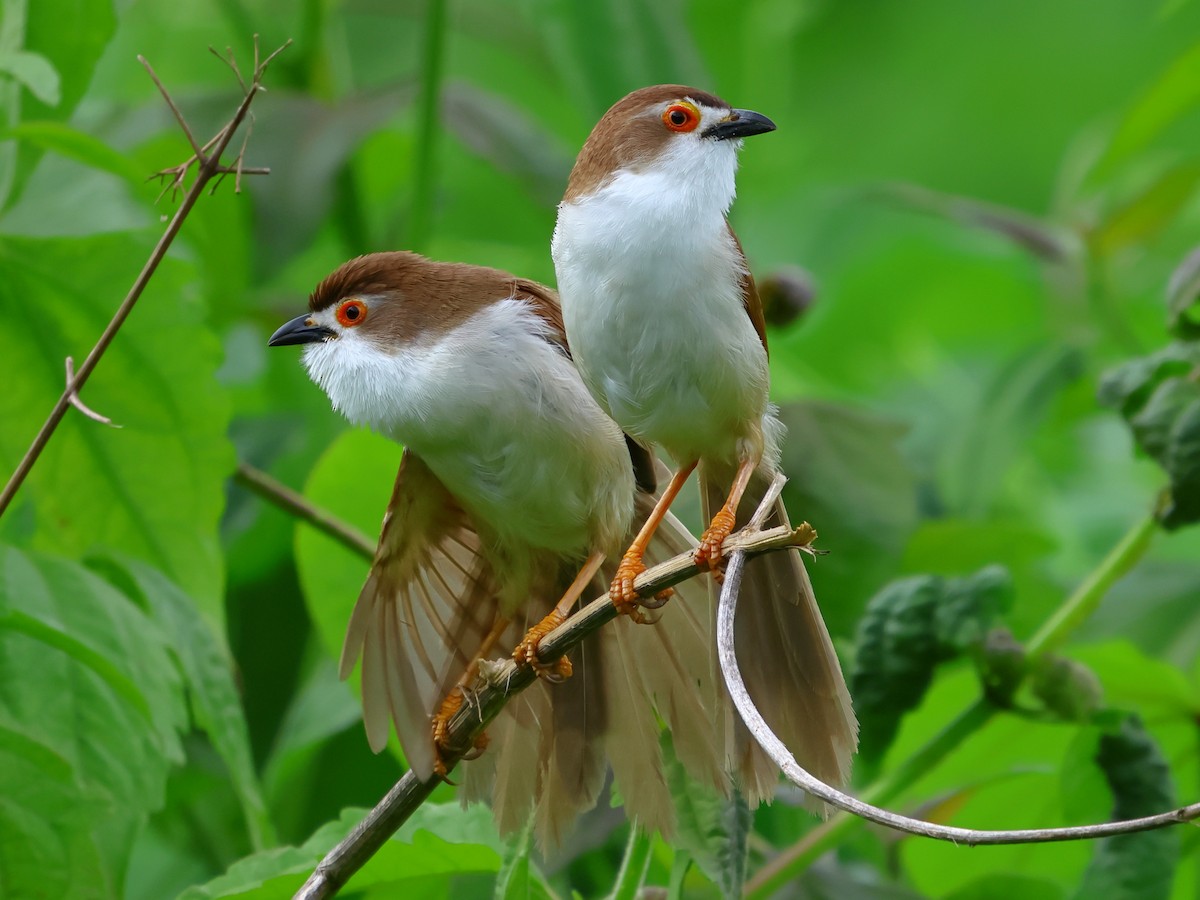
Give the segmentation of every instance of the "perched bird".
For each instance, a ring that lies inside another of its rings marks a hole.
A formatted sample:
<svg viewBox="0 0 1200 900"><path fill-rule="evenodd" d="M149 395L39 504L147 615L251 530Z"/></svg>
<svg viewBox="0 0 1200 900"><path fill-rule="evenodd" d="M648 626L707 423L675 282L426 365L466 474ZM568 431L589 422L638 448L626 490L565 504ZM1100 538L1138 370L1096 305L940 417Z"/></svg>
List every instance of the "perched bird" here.
<svg viewBox="0 0 1200 900"><path fill-rule="evenodd" d="M577 158L559 209L552 247L566 330L575 363L594 398L635 441L663 448L679 467L652 514L624 556L612 586L613 601L625 612L635 605L634 577L645 568L643 555L660 518L698 464L702 504L710 521L696 558L717 570L723 538L755 507L778 469L782 426L769 402L768 353L761 303L740 244L726 217L735 195L735 175L742 138L775 130L774 122L756 112L733 108L712 94L681 85L660 85L637 90L614 104L595 126ZM765 555L747 567L736 643L748 686L764 716L805 767L828 783L844 783L857 741L857 726L844 679L798 551ZM729 751L751 799L771 796L778 775L737 720L729 732ZM788 521L781 501L775 511L776 522Z"/></svg>
<svg viewBox="0 0 1200 900"><path fill-rule="evenodd" d="M616 556L656 503L650 489L655 478L652 457L625 436L589 395L570 360L555 292L538 284L489 268L433 262L411 252L369 254L346 263L321 282L310 298L308 312L284 324L270 339L271 346L302 344L306 371L351 422L368 426L405 446L373 565L351 618L341 661L341 677L348 677L361 651L364 717L369 743L376 753L386 745L392 720L411 768L424 779L440 769L439 728L471 681L476 663L497 647L533 650L521 635L556 606L567 608L586 588L601 596L614 573ZM542 841L554 844L575 816L595 803L610 764L629 813L646 827L670 831L673 814L658 745L659 717L674 731L678 756L694 777L721 790L729 790L713 722L718 692L707 662L707 592L697 585L688 601L666 608L657 628L619 620L587 640L577 653L575 677L551 687L543 679L518 696L491 726L492 749L465 766L464 785L468 800L491 796L501 830L520 828L534 805ZM668 519L650 552L663 559L695 548L695 540L678 521Z"/></svg>

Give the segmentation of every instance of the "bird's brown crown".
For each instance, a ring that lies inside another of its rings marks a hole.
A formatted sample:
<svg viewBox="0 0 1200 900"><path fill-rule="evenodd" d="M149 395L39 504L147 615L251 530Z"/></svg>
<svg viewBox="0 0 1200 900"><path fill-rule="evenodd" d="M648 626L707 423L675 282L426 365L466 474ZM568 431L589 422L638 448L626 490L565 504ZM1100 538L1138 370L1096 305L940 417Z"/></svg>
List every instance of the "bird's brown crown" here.
<svg viewBox="0 0 1200 900"><path fill-rule="evenodd" d="M385 344L410 341L420 336L450 331L491 303L513 296L525 298L556 332L562 333L562 323L557 296L550 288L497 269L465 264L436 262L409 251L392 251L364 255L346 262L320 282L309 298L309 310L317 312L336 305L340 307L356 299L375 301L362 308L356 327Z"/></svg>
<svg viewBox="0 0 1200 900"><path fill-rule="evenodd" d="M620 170L626 168L636 168L640 161L653 159L678 130L662 115L665 108L677 102L717 109L729 109L728 103L713 94L686 85L666 84L643 88L626 95L608 110L593 129L578 156L570 177L564 200L568 201L592 193Z"/></svg>

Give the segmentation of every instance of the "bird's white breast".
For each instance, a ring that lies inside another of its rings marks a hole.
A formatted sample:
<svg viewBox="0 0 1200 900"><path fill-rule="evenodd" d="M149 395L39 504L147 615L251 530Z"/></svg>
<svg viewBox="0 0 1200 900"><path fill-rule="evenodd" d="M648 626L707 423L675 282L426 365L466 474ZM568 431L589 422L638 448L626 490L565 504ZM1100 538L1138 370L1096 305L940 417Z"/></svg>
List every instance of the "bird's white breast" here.
<svg viewBox="0 0 1200 900"><path fill-rule="evenodd" d="M543 337L544 323L523 301L511 298L490 305L448 333L385 353L353 334L305 348L304 360L309 372L351 422L368 425L413 449L468 511L483 520L500 539L578 556L621 540L632 514L634 484L627 449L620 431L591 398L569 360Z"/></svg>
<svg viewBox="0 0 1200 900"><path fill-rule="evenodd" d="M660 445L681 463L699 458L734 460L749 442L761 453L761 423L767 407L768 381L766 352L743 305L740 283L744 264L724 218L733 197L734 148L716 145L698 173L694 157L685 162L666 159L643 171L622 171L593 194L561 204L552 248L568 336L576 362L593 394L627 432ZM682 152L695 152L694 145L681 145Z"/></svg>

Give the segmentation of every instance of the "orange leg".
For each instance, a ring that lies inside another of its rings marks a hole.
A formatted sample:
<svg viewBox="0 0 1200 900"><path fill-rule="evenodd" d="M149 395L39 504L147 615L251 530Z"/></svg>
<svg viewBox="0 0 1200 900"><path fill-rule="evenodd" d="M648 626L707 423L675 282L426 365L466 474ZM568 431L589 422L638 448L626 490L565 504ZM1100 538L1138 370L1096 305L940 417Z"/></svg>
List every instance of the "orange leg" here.
<svg viewBox="0 0 1200 900"><path fill-rule="evenodd" d="M634 579L645 570L644 555L649 543L672 503L697 464L693 461L679 469L674 475L634 540L623 556L609 591L613 603L619 614L626 614L639 623L645 620L637 609L638 594L634 587Z"/></svg>
<svg viewBox="0 0 1200 900"><path fill-rule="evenodd" d="M448 748L448 722L463 704L467 688L475 679L481 660L484 659L509 625L509 620L501 617L497 619L491 630L484 638L478 651L453 689L446 695L432 721L432 730L436 756L434 768L435 773L444 778L448 771L441 757L441 751ZM481 752L487 745L487 733L481 733L475 741L475 750Z"/></svg>
<svg viewBox="0 0 1200 900"><path fill-rule="evenodd" d="M740 464L726 502L716 514L701 538L700 546L695 555L697 566L706 563L715 572L719 569L723 542L732 532L735 525L737 509L756 465L755 461L743 460Z"/></svg>
<svg viewBox="0 0 1200 900"><path fill-rule="evenodd" d="M538 658L538 648L540 640L564 622L572 607L595 575L605 558L605 554L597 552L588 557L581 569L553 610L528 632L513 652L513 657L519 665L533 666L539 676L544 676L553 681L560 681L571 676L573 670L571 663L565 656L561 657L552 665L543 665Z"/></svg>

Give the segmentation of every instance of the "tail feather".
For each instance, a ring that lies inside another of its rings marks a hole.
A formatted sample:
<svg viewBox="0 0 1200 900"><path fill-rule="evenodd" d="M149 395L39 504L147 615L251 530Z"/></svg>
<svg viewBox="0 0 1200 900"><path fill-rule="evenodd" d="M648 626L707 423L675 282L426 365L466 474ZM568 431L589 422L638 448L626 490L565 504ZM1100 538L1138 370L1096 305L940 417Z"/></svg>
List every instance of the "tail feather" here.
<svg viewBox="0 0 1200 900"><path fill-rule="evenodd" d="M851 758L857 746L857 724L841 668L818 607L799 550L769 553L746 564L735 639L735 649L749 693L772 729L794 755L799 764L821 780L839 787L849 780ZM727 713L728 758L737 771L750 804L772 797L777 781L776 768L734 713ZM706 516L710 516L725 500L724 486L730 482L710 470L701 470L701 497ZM744 523L763 497L774 472L758 471L751 480L739 510L738 521ZM777 501L767 525L790 524L782 501Z"/></svg>

